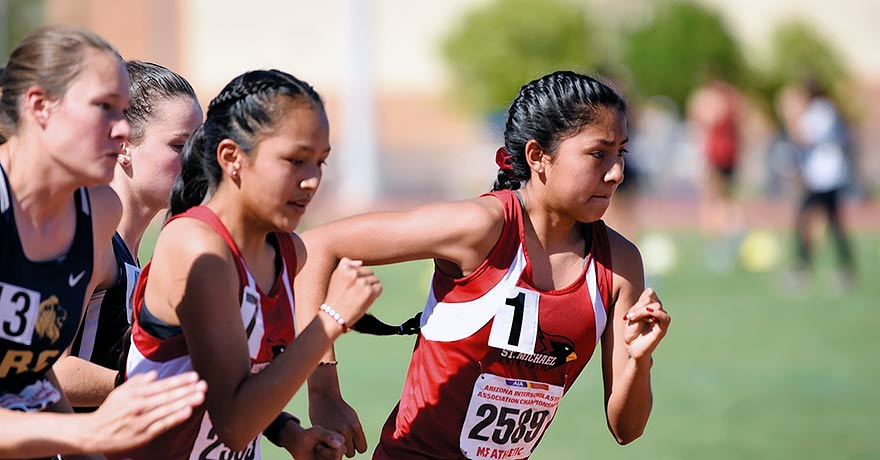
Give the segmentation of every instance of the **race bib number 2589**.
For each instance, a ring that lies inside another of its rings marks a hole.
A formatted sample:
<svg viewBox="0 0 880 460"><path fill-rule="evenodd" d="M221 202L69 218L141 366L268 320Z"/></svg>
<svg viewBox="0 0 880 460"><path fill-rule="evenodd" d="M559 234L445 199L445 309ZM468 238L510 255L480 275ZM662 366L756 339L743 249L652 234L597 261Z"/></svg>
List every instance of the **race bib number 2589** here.
<svg viewBox="0 0 880 460"><path fill-rule="evenodd" d="M460 437L460 447L464 456L469 459L520 459L529 457L554 416L563 394L563 387L544 383L502 377L490 374L482 374L476 381Z"/></svg>

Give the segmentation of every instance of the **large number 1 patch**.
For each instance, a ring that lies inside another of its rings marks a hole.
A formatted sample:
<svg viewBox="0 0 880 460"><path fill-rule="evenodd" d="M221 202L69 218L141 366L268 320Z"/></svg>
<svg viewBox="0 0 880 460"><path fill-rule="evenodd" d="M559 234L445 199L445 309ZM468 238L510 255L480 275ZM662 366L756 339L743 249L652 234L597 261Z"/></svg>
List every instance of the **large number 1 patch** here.
<svg viewBox="0 0 880 460"><path fill-rule="evenodd" d="M538 308L540 295L536 292L518 287L513 287L504 305L501 305L495 315L488 343L492 347L529 354L534 354L535 345L537 337L538 323Z"/></svg>

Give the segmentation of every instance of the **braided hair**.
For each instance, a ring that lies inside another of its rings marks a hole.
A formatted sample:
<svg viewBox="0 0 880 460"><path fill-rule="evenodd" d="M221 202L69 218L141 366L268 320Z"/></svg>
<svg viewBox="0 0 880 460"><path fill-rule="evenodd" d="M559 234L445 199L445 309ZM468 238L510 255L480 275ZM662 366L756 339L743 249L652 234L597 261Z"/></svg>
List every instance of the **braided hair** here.
<svg viewBox="0 0 880 460"><path fill-rule="evenodd" d="M216 148L225 138L234 141L243 152L250 154L261 138L270 133L291 107L289 103L281 102L307 103L316 109L324 111L323 101L310 85L284 72L275 69L251 71L240 75L227 84L216 98L210 102L206 118L186 142L182 156L182 169L172 188L169 213L173 216L201 203L216 189L222 178L222 170L216 159ZM279 101L284 97L288 101Z"/></svg>
<svg viewBox="0 0 880 460"><path fill-rule="evenodd" d="M558 71L523 85L510 107L504 133L504 166L500 168L492 190L516 190L531 178L531 171L525 156L525 146L531 140L537 141L548 154L552 155L562 140L577 133L584 127L594 121L598 110L603 107L613 108L626 115L626 103L622 96L608 85L594 78L569 71Z"/></svg>

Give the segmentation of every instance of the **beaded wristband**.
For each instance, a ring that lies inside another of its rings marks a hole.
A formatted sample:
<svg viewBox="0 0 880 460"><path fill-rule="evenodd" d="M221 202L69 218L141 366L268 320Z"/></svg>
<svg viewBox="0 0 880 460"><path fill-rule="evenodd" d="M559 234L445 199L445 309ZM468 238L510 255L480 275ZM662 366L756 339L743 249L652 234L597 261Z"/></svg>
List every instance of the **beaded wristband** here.
<svg viewBox="0 0 880 460"><path fill-rule="evenodd" d="M327 304L323 304L320 306L320 310L327 314L341 326L343 333L347 332L347 327L345 319L337 312L334 308Z"/></svg>
<svg viewBox="0 0 880 460"><path fill-rule="evenodd" d="M318 362L319 366L336 366L338 365L338 361L334 360L332 361L320 361L319 364Z"/></svg>

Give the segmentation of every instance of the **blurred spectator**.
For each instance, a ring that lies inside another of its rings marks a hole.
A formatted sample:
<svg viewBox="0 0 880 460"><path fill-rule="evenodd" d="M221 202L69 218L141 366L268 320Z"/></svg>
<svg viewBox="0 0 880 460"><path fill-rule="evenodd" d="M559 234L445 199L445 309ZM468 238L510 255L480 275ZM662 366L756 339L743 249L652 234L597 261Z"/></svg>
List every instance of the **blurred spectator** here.
<svg viewBox="0 0 880 460"><path fill-rule="evenodd" d="M797 276L802 276L812 266L813 246L810 229L810 218L814 210L821 212L827 223L835 242L840 266L839 279L842 288L848 288L853 281L854 265L849 242L841 220L840 197L849 184L851 175L850 141L849 130L838 109L818 82L810 80L801 89L789 89L783 92L780 108L791 138L797 146L797 163L803 190L803 197L799 206L796 222L797 262Z"/></svg>
<svg viewBox="0 0 880 460"><path fill-rule="evenodd" d="M696 89L688 101L687 112L688 121L692 124L696 136L695 143L701 150L705 164L703 178L701 182L700 219L702 229L710 239L711 248L707 255L711 268L722 270L729 269L733 261L736 247L737 237L741 231L741 214L733 198L733 186L740 148L739 128L740 120L740 95L738 90L724 80L712 79L707 83Z"/></svg>

